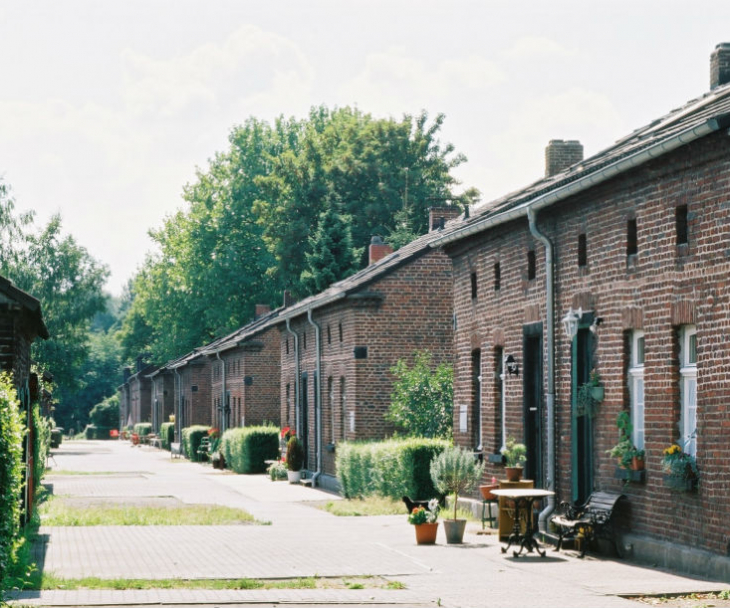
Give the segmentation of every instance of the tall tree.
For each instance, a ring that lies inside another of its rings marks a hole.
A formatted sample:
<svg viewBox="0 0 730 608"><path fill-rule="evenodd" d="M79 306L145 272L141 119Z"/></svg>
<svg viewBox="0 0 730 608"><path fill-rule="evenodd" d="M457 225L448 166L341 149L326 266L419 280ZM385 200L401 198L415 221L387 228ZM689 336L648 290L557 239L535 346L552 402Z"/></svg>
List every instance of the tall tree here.
<svg viewBox="0 0 730 608"><path fill-rule="evenodd" d="M347 216L343 216L339 211L339 203L330 199L336 199L336 195L330 195L326 204L326 209L320 215L318 225L316 230L309 240L309 251L305 254L307 266L302 273L301 280L302 288L310 294L316 293L324 290L331 284L353 274L358 268L359 257L362 253L362 247L358 250L353 249L352 238L350 229L351 219Z"/></svg>

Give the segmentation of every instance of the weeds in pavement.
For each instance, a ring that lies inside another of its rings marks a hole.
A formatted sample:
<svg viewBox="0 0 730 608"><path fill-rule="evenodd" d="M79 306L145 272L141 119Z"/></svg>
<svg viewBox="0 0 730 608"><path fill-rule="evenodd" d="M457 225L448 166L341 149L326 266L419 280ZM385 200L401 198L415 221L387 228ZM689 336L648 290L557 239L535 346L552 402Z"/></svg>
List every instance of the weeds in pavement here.
<svg viewBox="0 0 730 608"><path fill-rule="evenodd" d="M346 580L337 578L310 577L291 579L123 579L104 579L93 577L74 579L57 577L50 573L42 575L40 583L36 589L53 590L108 589L116 590L185 589L223 590L312 589L344 588L355 589L377 588L392 589L404 589L405 585L396 581L385 581L378 577L351 577Z"/></svg>
<svg viewBox="0 0 730 608"><path fill-rule="evenodd" d="M402 501L384 497L371 496L360 499L347 499L336 501L330 501L320 507L324 510L338 516L369 516L386 515L405 514L405 508Z"/></svg>

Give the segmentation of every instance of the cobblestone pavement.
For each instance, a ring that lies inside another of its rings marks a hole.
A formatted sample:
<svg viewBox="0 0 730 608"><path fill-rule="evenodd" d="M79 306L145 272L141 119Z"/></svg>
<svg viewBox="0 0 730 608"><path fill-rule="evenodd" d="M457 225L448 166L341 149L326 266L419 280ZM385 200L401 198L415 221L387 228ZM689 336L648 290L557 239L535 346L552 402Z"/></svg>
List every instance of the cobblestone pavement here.
<svg viewBox="0 0 730 608"><path fill-rule="evenodd" d="M106 578L286 578L302 576L343 577L372 574L401 581L407 589L240 590L178 590L122 591L100 590L24 592L15 598L19 604L40 606L165 605L257 605L296 604L302 606L353 604L462 607L539 605L544 607L639 606L624 595L671 593L725 589L727 585L681 576L617 560L588 557L582 560L569 553L548 552L546 559L531 555L517 559L502 554L496 536L476 535L477 527L467 530L464 544L447 546L441 530L436 546L416 546L412 527L400 516L338 518L314 507L323 501L340 500L335 494L267 479L264 475L248 476L216 471L205 465L170 459L169 453L146 447L132 447L126 442L76 442L64 443L55 453L47 479L56 495L136 501L151 497L169 497L186 503L220 504L244 509L271 525L210 526L42 527L35 551L44 571L68 578L95 576Z"/></svg>

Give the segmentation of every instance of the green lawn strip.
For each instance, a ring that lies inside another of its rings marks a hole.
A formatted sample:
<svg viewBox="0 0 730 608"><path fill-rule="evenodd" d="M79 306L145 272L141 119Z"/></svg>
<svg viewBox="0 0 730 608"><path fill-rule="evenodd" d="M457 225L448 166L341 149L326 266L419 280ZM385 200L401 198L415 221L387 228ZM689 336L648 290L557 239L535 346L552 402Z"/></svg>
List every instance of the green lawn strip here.
<svg viewBox="0 0 730 608"><path fill-rule="evenodd" d="M59 476L118 476L125 477L135 475L149 475L150 473L142 471L127 471L123 472L117 471L83 471L47 469L44 478Z"/></svg>
<svg viewBox="0 0 730 608"><path fill-rule="evenodd" d="M116 526L139 525L225 525L258 523L251 514L243 510L219 505L183 505L179 507L163 507L107 504L82 507L64 505L63 500L53 499L47 501L39 509L42 526Z"/></svg>
<svg viewBox="0 0 730 608"><path fill-rule="evenodd" d="M330 501L318 507L337 516L364 516L395 515L399 514L406 515L405 508L402 502L391 498L373 496L360 499L350 499L335 501Z"/></svg>
<svg viewBox="0 0 730 608"><path fill-rule="evenodd" d="M405 585L399 581L389 581L378 577L366 576L362 577L334 578L311 577L291 579L105 579L90 577L76 579L58 577L50 573L41 575L40 589L50 590L110 589L115 590L188 589L225 590L312 589L348 588L353 589L379 588L386 589L406 589Z"/></svg>

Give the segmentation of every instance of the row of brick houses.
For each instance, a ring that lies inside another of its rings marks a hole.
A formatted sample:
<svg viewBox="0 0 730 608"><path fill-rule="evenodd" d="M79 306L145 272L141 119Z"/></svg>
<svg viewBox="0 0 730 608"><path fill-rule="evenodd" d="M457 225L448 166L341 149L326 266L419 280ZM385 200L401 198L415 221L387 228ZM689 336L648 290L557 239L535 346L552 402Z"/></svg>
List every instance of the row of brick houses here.
<svg viewBox="0 0 730 608"><path fill-rule="evenodd" d="M422 348L434 353L434 362L454 361L454 442L486 457L486 477L501 476L498 454L509 436L524 441L528 449L527 476L557 493L540 516L543 529L558 500L585 500L596 488L624 492L635 549L651 546L664 563L678 566L691 547L701 551L705 573L728 567L730 550L727 491L730 455L725 378L729 368L730 174L730 45L718 45L711 62L711 91L632 133L587 160L578 141L553 140L546 150L546 177L483 207L470 217L454 218L454 209L434 210L430 233L394 253L376 239L371 245L371 266L305 300L265 312L243 329L154 370L149 381L167 377L165 411L175 411L178 428L196 423L225 427L267 421L295 427L307 446L307 468L321 486L335 487L334 455L339 441L385 437L394 431L384 417L392 389L391 366ZM616 476L616 462L605 453L617 440L616 418L623 409L631 413L634 445L647 451L647 471L638 481L627 484ZM674 442L697 459L701 482L696 492L672 493L662 481L662 451ZM577 394L592 372L599 372L606 395L592 416L579 411ZM562 327L574 322L569 336ZM278 416L269 406L279 403Z"/></svg>
<svg viewBox="0 0 730 608"><path fill-rule="evenodd" d="M730 137L730 45L718 45L711 60L711 91L636 131L586 161L577 142L553 141L546 151L548 166L545 178L490 205L485 211L448 230L431 245L443 248L453 260L455 325L455 403L465 407L467 424L455 427L455 441L472 449L483 441L485 451L498 452L510 434L524 440L528 449L528 475L541 486L556 490L559 499L585 500L595 488L622 491L628 498L632 534L655 541L654 551L677 564L678 547L694 547L708 552L701 568L728 575L728 559L719 564L713 557L730 554L728 487L730 454L727 375L730 368ZM647 471L640 483L616 480L616 462L605 453L617 442L616 418L623 409L631 413L634 444L646 450ZM675 493L663 483L662 452L674 442L696 458L700 479L697 492ZM592 417L578 412L577 393L595 369L605 388L605 399ZM508 355L518 364L517 374L503 374L502 365ZM577 321L577 330L568 336L561 321ZM549 504L541 516L543 525L554 505Z"/></svg>

